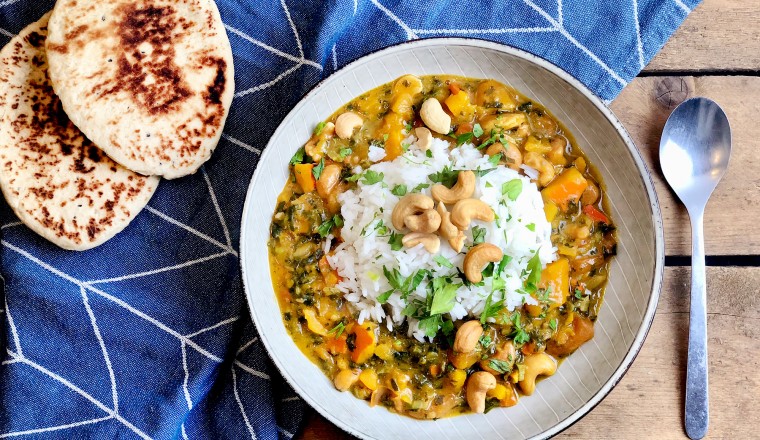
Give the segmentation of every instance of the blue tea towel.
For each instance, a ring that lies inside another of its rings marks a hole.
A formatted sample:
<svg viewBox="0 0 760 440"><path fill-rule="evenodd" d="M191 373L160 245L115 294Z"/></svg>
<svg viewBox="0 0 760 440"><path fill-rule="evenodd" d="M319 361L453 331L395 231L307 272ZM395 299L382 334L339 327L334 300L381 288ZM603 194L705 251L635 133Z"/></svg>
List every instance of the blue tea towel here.
<svg viewBox="0 0 760 440"><path fill-rule="evenodd" d="M269 136L292 106L315 83L362 54L405 40L450 35L492 39L528 50L566 69L608 103L649 61L700 0L491 0L480 2L397 0L266 0L217 0L234 52L237 90L224 135L210 161L195 175L162 183L148 206L125 231L99 248L83 253L63 251L43 240L19 223L5 203L0 209L2 274L5 286L0 302L0 437L70 438L248 438L261 439L290 438L301 429L309 408L281 378L270 362L250 319L241 282L238 258L241 213L247 186ZM0 40L4 43L53 7L53 0L4 0L0 2Z"/></svg>

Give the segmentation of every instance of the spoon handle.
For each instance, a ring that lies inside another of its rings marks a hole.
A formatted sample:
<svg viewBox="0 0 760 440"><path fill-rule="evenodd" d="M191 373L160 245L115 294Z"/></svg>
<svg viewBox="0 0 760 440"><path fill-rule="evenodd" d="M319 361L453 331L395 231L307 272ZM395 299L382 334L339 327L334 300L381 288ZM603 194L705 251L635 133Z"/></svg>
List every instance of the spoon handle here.
<svg viewBox="0 0 760 440"><path fill-rule="evenodd" d="M692 254L690 316L685 406L685 429L688 436L692 439L701 439L706 435L709 421L708 389L707 350L707 330L705 258L703 232L703 212L690 214L692 223Z"/></svg>

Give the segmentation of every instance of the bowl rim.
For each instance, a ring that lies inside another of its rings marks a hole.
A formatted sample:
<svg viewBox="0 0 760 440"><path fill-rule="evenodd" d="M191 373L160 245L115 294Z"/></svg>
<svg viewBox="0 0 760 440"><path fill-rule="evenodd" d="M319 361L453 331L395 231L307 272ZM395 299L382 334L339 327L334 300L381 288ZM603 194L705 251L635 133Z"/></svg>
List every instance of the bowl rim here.
<svg viewBox="0 0 760 440"><path fill-rule="evenodd" d="M611 376L585 404L551 427L530 439L547 439L558 434L578 422L600 403L613 390L630 368L640 352L653 323L662 287L665 260L664 241L664 229L659 201L650 171L627 130L602 99L572 75L546 59L516 47L494 41L470 37L433 37L395 43L367 53L353 60L319 81L306 92L280 122L270 137L257 163L264 161L273 150L271 141L285 130L283 122L290 118L337 73L349 70L373 58L381 57L386 53L419 46L454 45L489 49L515 56L544 68L583 94L604 116L615 128L622 139L635 163L639 175L646 190L654 225L655 261L651 292L644 317L628 352ZM252 307L253 289L248 286L244 261L247 254L246 235L249 206L255 196L253 189L262 173L257 165L248 187L242 213L239 245L240 255L239 261L248 310L257 331L256 316ZM355 437L369 438L331 414L315 399L299 390L292 377L277 358L272 356L273 348L267 337L259 332L259 337L266 349L268 355L286 381L307 404L336 426Z"/></svg>

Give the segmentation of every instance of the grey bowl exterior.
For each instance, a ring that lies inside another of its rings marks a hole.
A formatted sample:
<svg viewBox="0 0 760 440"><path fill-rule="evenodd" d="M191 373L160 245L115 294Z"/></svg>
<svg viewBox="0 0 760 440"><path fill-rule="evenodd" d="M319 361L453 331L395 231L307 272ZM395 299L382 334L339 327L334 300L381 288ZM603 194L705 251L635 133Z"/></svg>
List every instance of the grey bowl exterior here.
<svg viewBox="0 0 760 440"><path fill-rule="evenodd" d="M574 78L549 62L521 50L488 41L459 38L435 38L404 43L375 52L350 63L314 87L289 113L270 139L251 182L243 212L240 245L243 280L252 317L264 344L277 368L304 400L333 423L353 435L364 438L391 439L407 437L411 432L419 439L447 439L478 438L489 439L548 438L573 424L600 402L620 380L638 354L653 320L661 287L664 262L664 244L661 214L651 177L638 151L623 126L601 100ZM572 132L578 144L602 175L610 202L612 218L618 228L618 256L613 260L606 296L596 326L596 337L563 362L555 375L541 382L533 396L523 397L516 407L494 410L485 415L471 414L433 421L420 421L394 414L382 408L370 408L367 403L334 389L332 383L296 346L285 329L271 282L266 246L275 201L288 176L287 163L296 150L308 139L314 125L329 116L342 104L371 89L407 73L420 74L451 74L494 79L510 85L545 106Z"/></svg>

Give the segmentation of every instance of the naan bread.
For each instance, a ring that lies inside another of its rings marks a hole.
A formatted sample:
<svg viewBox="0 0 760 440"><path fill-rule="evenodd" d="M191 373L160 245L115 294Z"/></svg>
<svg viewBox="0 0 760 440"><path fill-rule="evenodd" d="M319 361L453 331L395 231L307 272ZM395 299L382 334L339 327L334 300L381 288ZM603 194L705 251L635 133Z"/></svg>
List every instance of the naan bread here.
<svg viewBox="0 0 760 440"><path fill-rule="evenodd" d="M0 52L0 162L0 187L8 203L20 220L37 233L62 248L74 250L85 250L101 244L126 227L148 202L158 185L159 178L141 176L115 163L88 140L68 119L54 93L47 75L47 65L44 47L49 13L13 38Z"/></svg>
<svg viewBox="0 0 760 440"><path fill-rule="evenodd" d="M51 80L66 112L78 128L114 160L139 173L174 178L194 173L211 155L219 140L233 98L234 80L232 50L214 0L58 0L50 20L47 48Z"/></svg>

